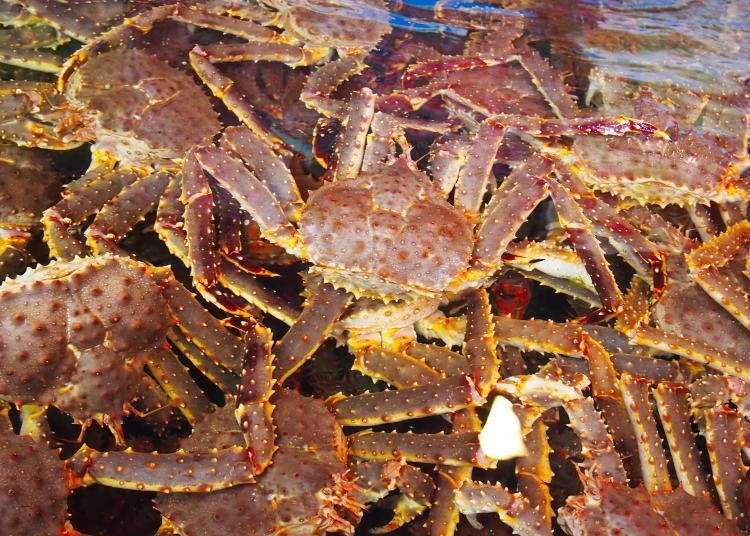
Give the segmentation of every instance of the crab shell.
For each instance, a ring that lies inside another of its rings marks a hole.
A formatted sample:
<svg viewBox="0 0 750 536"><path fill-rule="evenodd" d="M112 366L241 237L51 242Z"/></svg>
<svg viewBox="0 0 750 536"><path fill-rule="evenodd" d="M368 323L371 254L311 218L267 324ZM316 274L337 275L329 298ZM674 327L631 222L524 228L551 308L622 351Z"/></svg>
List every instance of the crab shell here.
<svg viewBox="0 0 750 536"><path fill-rule="evenodd" d="M427 297L439 296L468 266L472 251L473 235L471 226L461 212L439 196L427 177L409 168L405 160L401 159L377 173L365 173L353 179L330 183L311 194L300 223L300 233L315 271L320 272L326 281L358 295L407 299L415 293Z"/></svg>
<svg viewBox="0 0 750 536"><path fill-rule="evenodd" d="M140 162L180 159L191 145L207 141L221 128L210 100L189 75L138 49L119 48L107 52L93 55L72 73L65 86L65 94L74 107L87 111L95 132L96 148L112 155L117 161Z"/></svg>
<svg viewBox="0 0 750 536"><path fill-rule="evenodd" d="M67 501L68 491L63 463L54 451L26 436L18 436L4 426L0 432L0 491L0 533L7 535L53 535L60 534L67 516Z"/></svg>
<svg viewBox="0 0 750 536"><path fill-rule="evenodd" d="M273 24L282 28L300 41L316 46L321 46L345 50L367 50L375 47L383 37L391 31L385 4L382 0L357 0L353 1L331 0L262 0L263 3L279 11Z"/></svg>
<svg viewBox="0 0 750 536"><path fill-rule="evenodd" d="M0 394L18 402L54 405L82 421L101 414L116 416L122 414L124 405L133 397L142 375L147 352L163 344L165 331L170 321L163 290L154 278L144 276L145 265L118 257L98 257L53 264L29 270L19 277L4 281L0 290Z"/></svg>
<svg viewBox="0 0 750 536"><path fill-rule="evenodd" d="M182 493L160 494L156 501L157 507L182 536L223 536L227 534L265 535L272 534L312 534L334 531L353 532L353 527L341 517L349 495L354 489L352 482L346 483L346 444L341 428L320 400L304 397L295 391L281 390L274 398L274 421L276 428L278 449L274 454L273 463L259 476L254 484L242 485L209 493ZM221 448L243 443L243 438L234 416L232 404L227 404L196 429L183 445L185 449Z"/></svg>

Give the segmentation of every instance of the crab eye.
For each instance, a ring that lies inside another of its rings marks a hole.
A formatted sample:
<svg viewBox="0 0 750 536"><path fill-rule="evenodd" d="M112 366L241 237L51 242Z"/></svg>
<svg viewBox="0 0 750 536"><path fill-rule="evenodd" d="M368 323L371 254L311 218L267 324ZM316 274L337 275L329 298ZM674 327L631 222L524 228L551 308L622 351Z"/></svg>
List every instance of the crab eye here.
<svg viewBox="0 0 750 536"><path fill-rule="evenodd" d="M484 426L479 435L479 441L482 451L488 456L495 459L503 460L526 455L527 450L523 440L523 435L520 422L513 409L513 404L505 397L497 396L494 400Z"/></svg>

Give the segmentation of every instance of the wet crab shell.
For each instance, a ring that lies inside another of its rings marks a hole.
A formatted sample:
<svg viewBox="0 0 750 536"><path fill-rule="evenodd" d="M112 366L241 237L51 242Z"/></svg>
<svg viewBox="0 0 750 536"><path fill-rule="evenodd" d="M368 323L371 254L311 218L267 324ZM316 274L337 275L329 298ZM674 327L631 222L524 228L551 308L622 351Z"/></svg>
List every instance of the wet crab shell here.
<svg viewBox="0 0 750 536"><path fill-rule="evenodd" d="M142 162L153 160L181 158L190 146L207 141L219 130L220 126L209 98L189 75L138 49L116 49L91 57L71 75L66 84L65 93L75 107L87 110L95 126L97 146L112 153L120 160Z"/></svg>
<svg viewBox="0 0 750 536"><path fill-rule="evenodd" d="M438 196L428 178L409 168L405 160L400 159L382 171L364 174L354 179L332 183L321 188L311 195L300 223L300 230L311 261L326 280L349 291L377 297L408 298L412 292L433 297L444 291L452 280L467 268L472 251L472 228L460 211Z"/></svg>
<svg viewBox="0 0 750 536"><path fill-rule="evenodd" d="M382 0L358 0L354 1L330 0L305 0L301 1L277 0L263 0L263 3L279 10L279 20L278 25L307 43L339 49L368 49L376 46L381 39L392 30L388 22L388 13Z"/></svg>
<svg viewBox="0 0 750 536"><path fill-rule="evenodd" d="M266 535L271 534L308 534L321 533L327 530L350 532L354 529L340 518L339 503L346 503L347 486L342 484L347 467L345 461L345 442L341 429L320 401L302 396L295 391L282 390L275 397L274 421L276 426L278 450L274 454L273 463L257 479L256 483L231 488L206 494L178 493L158 495L156 503L158 508L183 536L222 536L228 534ZM184 443L185 448L225 447L242 443L243 439L233 414L232 408L230 403L219 411Z"/></svg>
<svg viewBox="0 0 750 536"><path fill-rule="evenodd" d="M0 393L19 402L54 405L83 421L97 414L121 415L124 404L132 398L139 383L146 357L144 352L155 348L162 342L169 319L162 289L154 279L143 277L142 265L117 257L100 257L38 267L4 283L0 290Z"/></svg>
<svg viewBox="0 0 750 536"><path fill-rule="evenodd" d="M63 463L54 451L26 436L16 436L10 429L4 428L0 431L0 508L0 533L10 536L19 536L35 534L44 535L60 534L67 516L67 501L68 491Z"/></svg>

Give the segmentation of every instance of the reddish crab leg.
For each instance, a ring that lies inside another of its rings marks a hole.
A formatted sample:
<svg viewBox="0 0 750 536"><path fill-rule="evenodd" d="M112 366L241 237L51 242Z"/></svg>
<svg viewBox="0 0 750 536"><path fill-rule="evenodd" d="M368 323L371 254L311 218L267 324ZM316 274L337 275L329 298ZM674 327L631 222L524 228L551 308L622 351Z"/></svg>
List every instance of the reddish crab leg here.
<svg viewBox="0 0 750 536"><path fill-rule="evenodd" d="M433 144L430 155L430 176L446 198L454 188L458 180L459 174L465 163L469 152L470 143L463 138L449 137Z"/></svg>
<svg viewBox="0 0 750 536"><path fill-rule="evenodd" d="M743 516L744 509L739 499L739 485L746 472L746 468L741 458L740 437L740 419L738 411L726 405L722 404L701 412L701 416L704 421L703 430L706 440L714 483L717 490L724 515L730 519L737 519Z"/></svg>
<svg viewBox="0 0 750 536"><path fill-rule="evenodd" d="M113 198L100 208L91 224L86 231L87 244L96 255L108 252L116 253L120 250L115 244L121 239L140 221L157 206L159 198L170 180L169 174L162 172L156 172L141 178L126 186Z"/></svg>
<svg viewBox="0 0 750 536"><path fill-rule="evenodd" d="M160 348L151 353L147 362L149 369L159 386L167 394L173 405L179 408L192 425L213 411L214 407L189 376L187 369L178 361L175 355L165 348Z"/></svg>
<svg viewBox="0 0 750 536"><path fill-rule="evenodd" d="M620 378L620 390L624 399L632 425L639 439L638 448L644 484L649 493L672 490L666 457L662 447L662 442L658 433L649 397L649 382L641 378L636 378L627 373L623 373Z"/></svg>
<svg viewBox="0 0 750 536"><path fill-rule="evenodd" d="M469 146L465 162L459 173L454 195L454 206L464 210L472 218L477 218L479 214L481 205L490 183L492 168L496 158L497 152L504 138L505 128L495 121L487 120L481 124L477 133Z"/></svg>
<svg viewBox="0 0 750 536"><path fill-rule="evenodd" d="M302 312L286 333L276 344L274 348L276 359L276 370L274 375L281 384L309 359L325 339L333 326L346 309L351 298L349 294L340 289L335 289L331 284L321 282L312 285L311 293Z"/></svg>
<svg viewBox="0 0 750 536"><path fill-rule="evenodd" d="M523 165L515 169L503 182L493 195L484 212L483 219L477 230L477 238L474 249L474 257L482 264L493 267L500 263L502 255L522 224L535 207L547 197L549 189L547 182L541 178L549 173L550 165L546 160L539 158L532 158Z"/></svg>
<svg viewBox="0 0 750 536"><path fill-rule="evenodd" d="M342 130L335 149L336 159L336 166L334 174L334 180L350 179L356 177L361 169L365 151L366 140L375 111L375 96L370 89L365 88L352 98L349 107L349 113L344 121Z"/></svg>
<svg viewBox="0 0 750 536"><path fill-rule="evenodd" d="M171 329L168 333L169 340L199 371L224 392L235 392L238 382L238 377L215 363L212 359L207 359L205 355L198 346L193 343L184 333L175 329Z"/></svg>
<svg viewBox="0 0 750 536"><path fill-rule="evenodd" d="M517 459L515 471L518 483L517 487L520 494L525 497L543 519L544 526L548 531L552 531L552 521L554 514L549 486L553 475L549 460L551 449L547 437L547 427L541 419L535 421L530 432L524 436L524 441L528 454Z"/></svg>
<svg viewBox="0 0 750 536"><path fill-rule="evenodd" d="M231 147L230 155L232 151L243 158L245 162L254 173L257 178L267 186L281 206L288 219L293 222L298 221L303 204L298 187L291 173L280 157L258 137L246 128L236 127L229 127L224 132L218 147L226 149Z"/></svg>
<svg viewBox="0 0 750 536"><path fill-rule="evenodd" d="M429 344L425 344L416 342L409 345L404 351L408 355L412 357L423 361L432 368L446 375L450 376L468 372L468 363L465 356L442 347Z"/></svg>
<svg viewBox="0 0 750 536"><path fill-rule="evenodd" d="M466 515L474 515L482 513L497 513L502 521L513 529L514 533L525 536L545 536L550 534L543 513L531 505L529 501L519 493L512 493L500 484L488 484L469 481L465 483L456 493L455 499L460 511Z"/></svg>
<svg viewBox="0 0 750 536"><path fill-rule="evenodd" d="M392 386L400 389L417 385L428 385L443 378L442 374L421 360L404 354L378 349L370 349L357 353L352 368L361 372L366 375L386 382Z"/></svg>
<svg viewBox="0 0 750 536"><path fill-rule="evenodd" d="M328 117L343 119L347 113L347 107L345 103L330 97L342 83L363 71L368 65L356 58L345 57L324 64L314 71L306 80L300 99L309 107Z"/></svg>
<svg viewBox="0 0 750 536"><path fill-rule="evenodd" d="M216 238L213 225L214 197L208 182L195 155L195 148L191 148L186 155L181 174L181 182L182 186L181 201L184 206L184 229L186 234L188 253L190 260L189 265L193 278L200 284L208 288L212 287L217 282L218 262L218 255L216 249Z"/></svg>
<svg viewBox="0 0 750 536"><path fill-rule="evenodd" d="M555 180L549 180L548 184L560 223L574 247L578 255L583 261L589 274L606 313L616 313L622 308L622 296L599 243L595 236L590 222L568 190Z"/></svg>
<svg viewBox="0 0 750 536"><path fill-rule="evenodd" d="M70 225L82 222L108 201L114 198L122 189L136 181L138 176L131 172L114 172L108 168L91 170L80 178L67 185L60 201L44 212L42 219L44 227L45 241L50 249L50 255L55 258L66 260L85 255L84 244L70 235L68 231Z"/></svg>
<svg viewBox="0 0 750 536"><path fill-rule="evenodd" d="M494 324L488 293L485 289L471 291L468 298L469 305L467 315L467 323L464 347L464 351L474 380L478 390L482 396L487 396L498 379L500 372L500 361L497 354L496 347Z"/></svg>
<svg viewBox="0 0 750 536"><path fill-rule="evenodd" d="M460 375L446 378L424 386L418 386L396 390L362 394L348 397L334 395L329 401L329 406L340 424L351 426L369 426L391 422L396 422L433 415L453 412L468 407L482 404L484 400L468 376Z"/></svg>
<svg viewBox="0 0 750 536"><path fill-rule="evenodd" d="M351 437L350 454L366 459L383 461L395 459L402 459L409 462L420 463L432 463L451 466L461 466L494 467L497 461L489 458L483 453L479 444L479 434L475 432L448 434L425 434L374 432L364 432Z"/></svg>
<svg viewBox="0 0 750 536"><path fill-rule="evenodd" d="M700 466L698 452L695 446L695 438L692 432L690 417L690 404L687 387L678 384L668 383L659 383L653 393L656 405L669 446L671 455L679 482L684 490L691 495L696 496L702 495L708 491L705 475Z"/></svg>

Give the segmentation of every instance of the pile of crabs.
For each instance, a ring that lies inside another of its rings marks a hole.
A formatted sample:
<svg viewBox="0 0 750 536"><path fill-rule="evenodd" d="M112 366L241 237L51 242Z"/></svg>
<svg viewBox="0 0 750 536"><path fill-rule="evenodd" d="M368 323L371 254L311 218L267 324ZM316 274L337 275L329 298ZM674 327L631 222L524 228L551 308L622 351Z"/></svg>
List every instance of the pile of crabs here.
<svg viewBox="0 0 750 536"><path fill-rule="evenodd" d="M411 19L444 32L417 34L395 28L383 0L215 0L184 2L149 0L6 0L0 3L0 447L0 533L4 535L150 534L187 536L345 533L577 535L631 534L742 535L748 528L750 440L750 180L745 176L750 92L741 82L705 96L665 84L654 88L593 68L582 86L554 66L522 18L445 1Z"/></svg>

